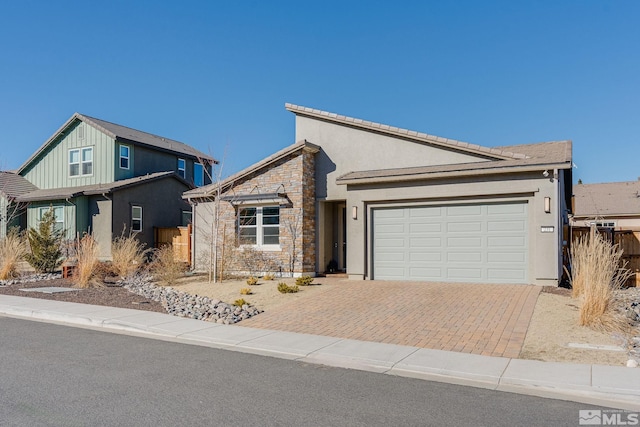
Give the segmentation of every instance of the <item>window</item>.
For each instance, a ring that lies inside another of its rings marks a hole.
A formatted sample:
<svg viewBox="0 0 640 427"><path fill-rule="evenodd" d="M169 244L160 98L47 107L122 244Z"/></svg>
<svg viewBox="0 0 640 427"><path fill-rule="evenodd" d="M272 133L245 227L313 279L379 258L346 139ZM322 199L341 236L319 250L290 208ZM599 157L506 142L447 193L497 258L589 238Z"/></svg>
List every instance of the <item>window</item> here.
<svg viewBox="0 0 640 427"><path fill-rule="evenodd" d="M92 175L93 158L92 154L94 149L90 148L85 148L83 149L82 150L82 175Z"/></svg>
<svg viewBox="0 0 640 427"><path fill-rule="evenodd" d="M64 206L53 206L54 216L55 218L54 231L64 231ZM40 207L38 214L38 221L41 221L44 214L49 211L50 207Z"/></svg>
<svg viewBox="0 0 640 427"><path fill-rule="evenodd" d="M179 158L178 161L178 175L185 179L186 176L185 170L186 168L186 163L184 159Z"/></svg>
<svg viewBox="0 0 640 427"><path fill-rule="evenodd" d="M142 230L143 223L142 208L141 206L132 206L132 218L131 227L132 231L137 232L141 232Z"/></svg>
<svg viewBox="0 0 640 427"><path fill-rule="evenodd" d="M197 187L204 185L204 168L202 164L200 163L194 163L194 185Z"/></svg>
<svg viewBox="0 0 640 427"><path fill-rule="evenodd" d="M120 154L119 152L120 160L120 168L123 169L129 169L130 156L130 147L125 145L120 145Z"/></svg>
<svg viewBox="0 0 640 427"><path fill-rule="evenodd" d="M279 245L279 207L266 206L264 207L248 207L240 208L238 212L238 219L239 243L246 245L266 246L271 245Z"/></svg>
<svg viewBox="0 0 640 427"><path fill-rule="evenodd" d="M180 225L184 226L188 226L191 222L192 224L192 211L182 211L182 216L181 214L182 221L181 219L182 224Z"/></svg>
<svg viewBox="0 0 640 427"><path fill-rule="evenodd" d="M71 176L92 175L93 171L93 147L89 147L87 148L77 149L73 149L69 151L69 175Z"/></svg>

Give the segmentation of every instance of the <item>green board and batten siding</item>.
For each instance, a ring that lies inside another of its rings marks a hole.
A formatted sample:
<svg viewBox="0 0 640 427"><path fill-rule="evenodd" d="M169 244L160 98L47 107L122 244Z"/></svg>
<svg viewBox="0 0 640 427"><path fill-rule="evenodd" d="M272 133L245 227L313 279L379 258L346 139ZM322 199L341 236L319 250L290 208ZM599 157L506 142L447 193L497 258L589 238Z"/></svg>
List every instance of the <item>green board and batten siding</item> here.
<svg viewBox="0 0 640 427"><path fill-rule="evenodd" d="M27 227L38 228L39 209L44 208L64 206L64 215L65 239L73 239L82 234L89 231L89 214L88 197L82 196L69 201L63 200L57 200L45 202L33 202L28 206Z"/></svg>
<svg viewBox="0 0 640 427"><path fill-rule="evenodd" d="M35 159L30 166L22 175L40 189L62 188L113 182L115 167L114 161L117 148L114 139L97 129L82 122L77 121L73 125L66 129L64 134L58 136L54 142ZM69 177L69 149L93 147L93 174L87 176Z"/></svg>

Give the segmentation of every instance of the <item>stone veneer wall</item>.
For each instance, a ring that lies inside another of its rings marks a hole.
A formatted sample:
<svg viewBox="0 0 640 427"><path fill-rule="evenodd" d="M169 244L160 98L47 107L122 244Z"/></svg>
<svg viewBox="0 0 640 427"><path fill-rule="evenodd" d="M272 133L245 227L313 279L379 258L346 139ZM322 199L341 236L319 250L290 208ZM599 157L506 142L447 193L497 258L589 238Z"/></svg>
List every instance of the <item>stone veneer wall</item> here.
<svg viewBox="0 0 640 427"><path fill-rule="evenodd" d="M237 246L237 207L227 201L220 201L220 219L218 245L219 258L224 265L222 267L226 275L253 273L247 266L252 261L254 265L266 265L265 269L257 268L256 273L272 272L287 275L292 273L292 266L294 275L311 274L316 273L315 258L315 163L314 153L308 152L302 148L269 166L250 175L234 183L224 196L271 193L286 193L290 203L280 205L280 250L263 250L259 248L245 249ZM201 267L208 264L209 248L201 245L196 256L196 264Z"/></svg>

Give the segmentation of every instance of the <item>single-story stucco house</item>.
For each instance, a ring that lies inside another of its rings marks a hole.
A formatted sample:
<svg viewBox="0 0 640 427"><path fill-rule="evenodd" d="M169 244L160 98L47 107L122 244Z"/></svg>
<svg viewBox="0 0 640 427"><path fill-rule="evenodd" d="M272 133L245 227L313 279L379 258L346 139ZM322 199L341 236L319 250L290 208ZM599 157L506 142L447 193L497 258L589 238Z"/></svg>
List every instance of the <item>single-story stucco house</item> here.
<svg viewBox="0 0 640 427"><path fill-rule="evenodd" d="M227 244L231 241L241 251L270 258L273 271L297 275L342 271L354 279L440 281L482 283L509 283L557 285L562 275L562 253L567 241L568 217L572 191L572 141L560 141L490 148L286 103L286 109L296 117L295 143L223 181L185 192L183 196L193 207L194 242L193 261L197 269L206 270L212 262L213 235Z"/></svg>

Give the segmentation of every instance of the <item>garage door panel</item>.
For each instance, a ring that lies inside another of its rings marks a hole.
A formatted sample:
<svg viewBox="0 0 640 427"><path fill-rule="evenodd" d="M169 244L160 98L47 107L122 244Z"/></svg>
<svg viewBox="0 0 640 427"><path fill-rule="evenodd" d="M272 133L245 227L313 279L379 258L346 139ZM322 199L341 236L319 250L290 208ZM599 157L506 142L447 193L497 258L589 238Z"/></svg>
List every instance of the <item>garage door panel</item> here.
<svg viewBox="0 0 640 427"><path fill-rule="evenodd" d="M378 232L382 234L392 233L393 234L399 233L403 233L405 228L405 224L401 223L391 224L380 224L379 227Z"/></svg>
<svg viewBox="0 0 640 427"><path fill-rule="evenodd" d="M378 275L381 280L395 280L395 278L399 277L404 276L404 270L403 268L393 267L382 267L381 265Z"/></svg>
<svg viewBox="0 0 640 427"><path fill-rule="evenodd" d="M390 248L402 248L405 246L405 242L403 239L395 238L397 239L385 238L381 238L380 241L379 250L385 251L385 249Z"/></svg>
<svg viewBox="0 0 640 427"><path fill-rule="evenodd" d="M409 248L422 248L437 247L441 247L442 243L442 238L410 238L409 243Z"/></svg>
<svg viewBox="0 0 640 427"><path fill-rule="evenodd" d="M526 230L526 222L523 220L512 221L505 220L501 221L487 221L487 231L512 231L521 232Z"/></svg>
<svg viewBox="0 0 640 427"><path fill-rule="evenodd" d="M442 223L411 223L409 226L409 230L411 234L418 233L440 233L442 230Z"/></svg>
<svg viewBox="0 0 640 427"><path fill-rule="evenodd" d="M446 258L448 262L482 262L482 252L448 252Z"/></svg>
<svg viewBox="0 0 640 427"><path fill-rule="evenodd" d="M489 248L496 247L523 247L525 243L525 238L518 236L499 236L495 237L488 237L487 244Z"/></svg>
<svg viewBox="0 0 640 427"><path fill-rule="evenodd" d="M478 232L482 231L482 222L476 221L474 222L449 222L447 225L447 231L450 233L461 233Z"/></svg>
<svg viewBox="0 0 640 427"><path fill-rule="evenodd" d="M469 238L471 237L450 237L446 240L448 245L446 246L456 248L456 247L463 248L477 248L483 246L483 239L479 237Z"/></svg>
<svg viewBox="0 0 640 427"><path fill-rule="evenodd" d="M438 263L442 261L443 257L442 252L413 252L409 254L409 260L412 262L429 262Z"/></svg>
<svg viewBox="0 0 640 427"><path fill-rule="evenodd" d="M471 204L442 206L407 206L372 210L373 249L372 270L373 279L402 280L436 280L464 282L526 283L528 275L528 233L527 204L522 202L513 203Z"/></svg>
<svg viewBox="0 0 640 427"><path fill-rule="evenodd" d="M402 252L386 251L388 252L383 252L384 254L384 260L385 258L384 264L389 263L404 262L406 258L405 254ZM380 264L383 261L379 261Z"/></svg>
<svg viewBox="0 0 640 427"><path fill-rule="evenodd" d="M419 220L419 218L423 218L430 221L435 217L441 217L443 214L443 209L440 207L417 207L409 210L409 216L413 219Z"/></svg>
<svg viewBox="0 0 640 427"><path fill-rule="evenodd" d="M476 216L481 214L481 205L461 205L455 206L448 206L446 209L446 216Z"/></svg>
<svg viewBox="0 0 640 427"><path fill-rule="evenodd" d="M526 254L523 252L487 252L487 262L493 263L491 262L506 263L516 263L521 264L526 261Z"/></svg>

